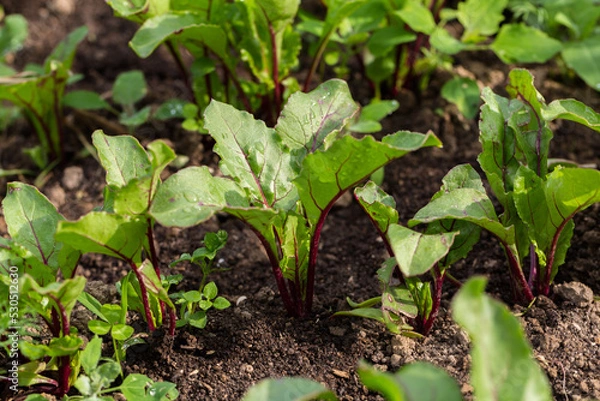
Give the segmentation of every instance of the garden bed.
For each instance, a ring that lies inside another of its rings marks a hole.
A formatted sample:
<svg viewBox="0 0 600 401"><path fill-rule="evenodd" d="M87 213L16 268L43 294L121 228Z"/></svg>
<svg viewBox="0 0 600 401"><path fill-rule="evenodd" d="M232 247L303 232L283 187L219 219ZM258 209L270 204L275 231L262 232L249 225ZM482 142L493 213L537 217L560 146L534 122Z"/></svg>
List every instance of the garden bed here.
<svg viewBox="0 0 600 401"><path fill-rule="evenodd" d="M146 343L129 349L123 370L176 383L182 400L237 400L256 382L266 377L303 376L322 382L344 400L381 399L361 386L354 369L361 358L385 370L394 371L410 361L425 360L444 368L460 383L462 392L470 398L469 370L470 364L468 336L452 321L448 307L456 289L446 283L440 314L428 338L417 340L391 335L383 326L367 320L331 316L335 311L347 309L346 297L359 301L378 295L379 287L376 272L386 257L384 244L360 207L349 195L338 202L325 223L316 274L314 311L308 318L294 319L287 316L268 265L268 261L252 231L235 219L219 216L191 229L157 228L160 261L166 266L182 253L196 250L206 232L224 229L230 234L228 244L219 255L219 266L230 270L212 276L221 294L231 301L232 308L211 313L205 330L186 327L170 337L162 330L144 336ZM529 311L514 305L533 347L535 356L550 379L556 400L600 398L600 304L592 295L600 293L600 273L597 250L600 245L600 207L598 203L576 217L575 232L567 258L557 277L558 286L549 298L541 297ZM118 73L136 68L143 70L151 88L145 102L157 104L186 91L168 54L160 52L145 60L139 60L125 44L135 31L135 25L113 17L111 9L100 0L83 6L68 0L18 2L9 0L4 5L6 13L22 13L30 22L30 38L14 63L41 62L51 48L76 26L87 25L91 33L78 50L73 69L87 78L77 85L100 92L107 91ZM443 176L458 163L476 164L479 149L477 120L467 120L439 96L440 87L447 77L438 71L426 91L417 99L410 91L399 94L400 109L385 121L383 134L403 129L422 132L432 129L445 145L442 149L422 149L390 164L385 171L384 189L395 197L402 224L407 222L438 190ZM76 219L101 204L105 173L93 158L74 157L81 145L72 131L67 150L73 156L51 173L41 189L68 220ZM496 239L485 233L468 258L452 267L451 272L459 281L477 274L489 277L488 292L509 305L512 301L505 258ZM189 164L216 167L217 158L207 137L182 130L177 123L152 122L141 127L135 135L144 145L157 138L167 139L177 153L190 157ZM571 122L558 121L550 154L587 164L600 165L600 139L597 133ZM541 66L528 66L536 78L537 88L548 100L574 97L599 111L600 96L578 80L564 82L552 63ZM455 67L502 94L509 69L490 53L478 52L456 58ZM116 295L110 289L129 269L113 259L86 255L81 261L79 270L108 302ZM21 122L8 128L0 142L2 168L23 168L26 163L19 150L36 143L28 124ZM88 137L94 129L103 128L107 134L120 134L102 121L77 112L68 116L71 125ZM185 290L198 286L200 274L191 267L181 264L171 271L186 275ZM368 100L370 95L362 82L350 78L349 83L356 100ZM87 313L81 307L75 311L75 324L81 332L86 332ZM134 322L138 334L146 331L144 322ZM0 217L0 234L7 235L4 219ZM0 179L3 195L7 180Z"/></svg>

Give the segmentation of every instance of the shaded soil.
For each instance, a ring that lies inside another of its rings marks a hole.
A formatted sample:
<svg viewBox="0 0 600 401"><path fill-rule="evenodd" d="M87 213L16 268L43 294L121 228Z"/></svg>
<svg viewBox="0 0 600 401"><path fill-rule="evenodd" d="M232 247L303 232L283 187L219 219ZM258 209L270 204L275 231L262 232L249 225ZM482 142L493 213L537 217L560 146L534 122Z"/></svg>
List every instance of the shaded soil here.
<svg viewBox="0 0 600 401"><path fill-rule="evenodd" d="M361 358L391 372L414 360L427 360L447 370L461 385L463 393L470 398L468 338L451 319L448 306L456 288L446 286L440 314L429 337L419 341L391 335L375 322L348 318L331 318L333 312L347 308L345 297L361 300L378 295L377 269L387 255L374 229L350 196L333 209L324 227L316 281L314 313L310 318L299 320L287 318L266 258L252 232L240 222L220 216L189 230L157 228L160 257L165 267L181 253L194 251L206 232L224 228L229 234L228 246L219 254L219 266L231 269L213 276L220 290L234 305L228 310L211 312L206 329L182 329L171 339L161 331L147 335L143 324L135 323L148 344L130 348L124 367L126 372L144 373L153 379L176 382L183 400L239 400L247 388L262 378L301 375L322 382L335 391L341 400L373 400L382 399L361 386L354 369ZM600 398L600 303L580 294L587 288L600 295L600 270L597 265L600 242L600 204L577 216L573 244L556 281L564 284L549 298L542 298L528 311L513 305L514 313L526 313L520 318L534 349L535 355L549 377L556 400ZM85 23L90 29L90 35L77 54L74 70L87 78L77 85L101 92L109 90L117 73L136 68L142 69L150 83L150 93L144 101L154 105L174 96L184 96L184 87L171 60L162 51L147 60L139 60L126 45L136 27L115 17L101 0L81 6L70 0L3 1L6 13L22 12L30 22L30 39L14 61L17 68L28 62L41 62L49 50L72 29ZM479 150L477 122L464 119L437 94L441 85L448 77L447 73L436 73L428 90L417 99L411 92L400 93L400 110L385 122L384 133L405 129L424 132L431 129L444 141L444 149L426 149L402 158L386 169L384 188L396 198L401 221L405 222L436 193L446 172L458 163L475 163ZM77 157L81 145L73 134L67 146L73 158L52 172L41 189L68 219L75 219L101 204L104 173L94 159ZM495 239L485 234L469 257L452 268L453 275L462 280L476 274L489 277L488 293L512 306L505 258ZM217 166L207 138L183 131L176 123L152 123L142 126L135 134L145 144L156 138L166 138L179 154L190 156L190 164ZM600 162L600 139L596 133L569 122L557 122L551 155L598 166ZM599 111L600 96L577 81L565 81L556 66L531 66L538 88L548 102L556 98L575 97ZM471 75L481 83L501 93L509 69L488 53L482 52L458 57L456 72ZM0 162L3 169L32 167L19 150L36 143L26 122L17 122L0 135ZM95 255L85 255L79 269L90 281L113 284L128 271L120 262ZM73 112L68 116L71 130L79 130L87 139L93 130L101 127L108 133L119 133L99 119ZM200 275L190 266L179 266L168 272L185 274L185 284L177 289L186 290L199 286ZM80 308L75 313L75 324L85 333L88 315ZM356 98L369 98L368 90L350 80ZM0 217L0 234L7 235L4 217ZM5 191L7 179L0 179L2 195ZM105 285L92 284L92 288L108 291ZM17 177L30 183L32 177Z"/></svg>

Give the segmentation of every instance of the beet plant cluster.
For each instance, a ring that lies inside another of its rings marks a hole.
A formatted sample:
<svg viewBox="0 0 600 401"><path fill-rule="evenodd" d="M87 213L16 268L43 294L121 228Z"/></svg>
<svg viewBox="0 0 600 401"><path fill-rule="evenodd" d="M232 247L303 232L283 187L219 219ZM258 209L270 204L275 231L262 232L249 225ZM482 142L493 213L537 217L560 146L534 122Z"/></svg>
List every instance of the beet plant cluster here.
<svg viewBox="0 0 600 401"><path fill-rule="evenodd" d="M0 379L27 401L45 400L44 392L65 400L109 400L118 395L129 400L173 400L179 396L175 384L122 372L128 349L143 342L131 323L135 312L150 331L174 337L177 329L205 329L214 312L231 306L209 275L222 270L214 264L219 251L233 245L224 230L206 234L198 248L169 263L168 268L183 263L201 271L200 286L188 289L185 275L170 275L157 250L156 225L183 228L195 227L218 215L230 215L249 227L264 248L284 309L294 318L311 316L323 226L334 203L349 190L370 219L390 256L376 273L382 290L371 299L359 301L348 299L351 308L334 314L375 319L391 332L414 337L427 336L435 324L446 282L461 288L453 303L453 317L473 339L471 380L477 399L551 400L551 391L519 324L506 308L484 294L485 281L475 277L463 284L451 275L451 266L467 256L485 230L496 238L506 257L507 274L517 302L528 306L540 295L549 295L558 269L565 262L574 231L573 216L600 201L600 171L550 157L551 121L564 118L600 132L600 115L578 100L561 99L546 103L526 69L513 69L504 96L458 76L444 84L441 94L470 119L479 114L480 166L457 165L444 176L440 190L403 226L394 199L380 187L382 168L412 152L443 145L433 132L398 131L377 139L369 134L381 131L380 120L401 106L394 99L401 90L423 91L435 69L451 69L452 57L460 52L490 49L505 63L545 62L553 58L596 90L600 87L597 65L599 7L591 0L572 6L559 1L525 7L522 2L465 0L450 10L443 0L324 0L321 17L301 8L300 0L107 1L117 15L140 25L129 45L143 59L165 44L189 89L189 99L171 99L155 110L138 106L148 89L141 71L125 71L117 77L109 97L83 90L65 90L84 77L70 73L77 48L88 32L85 27L73 31L48 57L43 66L29 66L19 73L4 63L4 55L17 51L27 36L27 23L21 16L7 16L0 30L0 98L15 106L0 110L0 126L5 127L20 114L30 120L40 144L26 151L42 171L36 185L66 157L64 107L84 113L107 112L129 131L129 135L107 135L98 129L84 145L106 172L102 204L75 221L67 221L35 185L11 181L2 204L9 238L0 238L0 345L13 364L0 372ZM408 365L395 374L382 373L361 362L357 370L363 385L390 400L462 400L459 386L441 369L421 363ZM133 133L149 119L181 118L184 129L210 135L219 163L217 172L206 166L185 167L167 141L155 140L143 146ZM84 254L101 254L127 266L129 272L117 282L119 302L103 304L86 290L86 279L77 271ZM264 381L249 390L243 400L308 399L338 399L322 385L303 378ZM370 89L370 103L362 107L353 99L347 80L353 64ZM78 302L94 316L86 325L93 338L87 338L72 325L73 311ZM296 75L301 55L308 60L306 76ZM451 36L448 26L460 27L461 37ZM507 379L508 370L519 371Z"/></svg>

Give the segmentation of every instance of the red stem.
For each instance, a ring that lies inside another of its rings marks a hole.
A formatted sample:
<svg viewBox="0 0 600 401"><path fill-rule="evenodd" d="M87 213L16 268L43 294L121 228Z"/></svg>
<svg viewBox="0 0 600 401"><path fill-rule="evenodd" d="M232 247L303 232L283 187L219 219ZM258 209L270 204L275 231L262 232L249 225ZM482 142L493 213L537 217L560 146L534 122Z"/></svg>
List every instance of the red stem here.
<svg viewBox="0 0 600 401"><path fill-rule="evenodd" d="M258 238L266 252L271 265L272 271L277 283L278 289L286 310L290 316L296 316L296 309L286 285L285 279L280 268L278 259L273 252L268 242L260 232L250 225L249 226Z"/></svg>
<svg viewBox="0 0 600 401"><path fill-rule="evenodd" d="M433 288L434 292L432 300L432 308L428 317L423 321L422 327L421 334L428 335L438 314L441 302L444 278L444 273L441 272L439 267L437 264L433 269L433 277L434 275Z"/></svg>
<svg viewBox="0 0 600 401"><path fill-rule="evenodd" d="M149 331L154 331L156 328L154 324L150 306L148 293L146 287L144 283L143 278L136 265L132 260L127 260L133 270L137 278L139 283L142 301L147 322Z"/></svg>
<svg viewBox="0 0 600 401"><path fill-rule="evenodd" d="M58 308L58 313L56 309L52 309L52 319L57 333L53 333L54 337L61 337L61 332L63 337L69 335L70 329L70 323L63 304L55 297L50 294L49 297L53 299ZM69 390L69 379L71 372L71 367L70 365L71 359L69 355L59 357L59 362L58 395L61 397L65 395Z"/></svg>
<svg viewBox="0 0 600 401"><path fill-rule="evenodd" d="M517 302L523 302L527 304L534 300L534 296L529 286L521 268L520 263L514 254L505 242L501 241L501 243L506 253L508 259L511 275L515 289L517 300Z"/></svg>
<svg viewBox="0 0 600 401"><path fill-rule="evenodd" d="M146 234L148 239L149 245L149 250L151 261L153 265L156 275L160 281L161 273L156 248L154 242L154 238L151 219L149 217L147 220L147 230ZM160 309L161 313L161 316L165 316L166 306L164 301L159 300Z"/></svg>
<svg viewBox="0 0 600 401"><path fill-rule="evenodd" d="M544 282L538 283L538 292L543 295L547 296L549 293L551 280L552 268L554 262L556 250L560 236L567 222L571 220L572 215L563 221L559 226L556 233L553 238L551 245L544 278Z"/></svg>

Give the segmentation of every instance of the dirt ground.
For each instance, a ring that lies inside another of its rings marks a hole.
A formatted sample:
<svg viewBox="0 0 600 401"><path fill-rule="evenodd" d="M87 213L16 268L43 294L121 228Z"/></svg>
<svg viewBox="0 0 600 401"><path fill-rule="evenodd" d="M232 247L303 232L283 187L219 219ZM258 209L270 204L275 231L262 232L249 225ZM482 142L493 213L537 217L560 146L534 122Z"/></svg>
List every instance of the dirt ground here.
<svg viewBox="0 0 600 401"><path fill-rule="evenodd" d="M168 380L177 384L182 400L239 400L248 387L263 378L299 375L320 381L336 392L341 401L382 399L361 386L354 369L361 358L391 372L412 361L426 360L447 370L460 384L464 395L471 398L469 339L450 318L449 305L456 288L446 286L441 311L430 336L420 341L388 334L383 327L371 321L343 317L332 318L332 312L347 308L345 297L361 300L378 295L376 272L386 255L375 230L351 197L334 208L325 225L316 277L314 314L299 321L286 315L266 258L252 232L237 220L220 217L188 230L158 228L157 235L164 272L185 274L185 290L199 286L200 274L188 266L166 267L181 253L195 250L206 232L224 228L229 234L228 246L220 253L220 266L231 269L212 277L233 306L210 314L206 329L182 329L171 339L162 330L145 337L147 344L130 348L124 366L125 371L145 374L156 380ZM600 295L600 269L597 262L600 243L600 204L577 216L572 246L556 280L559 284L549 298L542 297L521 319L538 360L549 377L556 400L600 399L600 302L593 300L588 289ZM15 66L42 61L52 47L74 28L86 24L91 32L77 53L73 70L86 76L78 87L107 92L118 73L133 69L143 69L150 88L146 103L157 104L172 97L185 97L185 88L169 55L160 51L145 61L138 59L126 44L136 30L133 25L112 16L110 8L100 0L77 3L73 0L2 0L6 13L22 13L30 22L30 38L13 62ZM444 149L424 149L396 161L386 169L384 188L396 198L401 222L406 222L438 189L445 173L458 163L475 163L479 150L477 122L465 119L438 95L440 86L449 75L437 72L428 90L417 99L410 91L399 94L400 110L384 122L384 133L405 129L423 132L432 129L444 143ZM74 133L77 129L88 138L98 127L113 135L119 133L101 120L70 112L69 161L52 172L41 189L68 219L76 219L102 203L103 171L93 158L76 158L81 146ZM507 265L499 244L486 233L467 259L452 267L452 275L462 280L477 273L489 277L488 292L511 306L516 314L524 310L511 304ZM176 123L152 122L141 127L135 134L145 144L156 138L168 139L178 154L190 156L190 165L217 165L207 138L181 130ZM551 155L600 166L600 138L597 133L569 122L557 121ZM536 77L536 85L549 103L552 99L573 97L600 111L600 96L577 80L565 80L556 65L528 66ZM455 64L459 73L472 75L479 83L502 92L509 69L489 53L480 52L458 57ZM32 167L19 150L37 143L31 129L25 122L19 122L0 134L0 163L3 169ZM123 264L103 257L88 254L82 259L79 271L103 291L128 272ZM358 79L349 81L358 100L367 92ZM75 317L76 325L84 332L88 316L79 308ZM0 179L0 198L4 195L7 179ZM0 235L7 235L4 219L0 216ZM9 394L0 388L1 400ZM144 326L136 323L138 331L144 333ZM30 183L33 177L17 177Z"/></svg>

